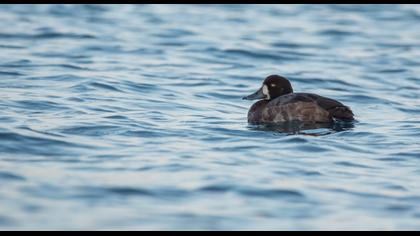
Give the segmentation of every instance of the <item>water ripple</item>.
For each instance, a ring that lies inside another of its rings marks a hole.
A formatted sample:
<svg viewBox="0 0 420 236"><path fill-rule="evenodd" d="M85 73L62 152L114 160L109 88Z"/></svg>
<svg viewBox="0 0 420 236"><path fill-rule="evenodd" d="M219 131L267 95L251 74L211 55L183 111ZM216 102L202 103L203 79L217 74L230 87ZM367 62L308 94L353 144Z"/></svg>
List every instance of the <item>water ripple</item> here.
<svg viewBox="0 0 420 236"><path fill-rule="evenodd" d="M24 39L28 40L41 39L54 39L58 38L79 39L92 39L96 38L92 35L84 34L69 33L65 33L49 32L51 33L31 34L24 34L22 33L16 34L0 33L0 39L9 39L7 40L14 39Z"/></svg>
<svg viewBox="0 0 420 236"><path fill-rule="evenodd" d="M0 6L0 183L0 210L0 229L104 229L153 229L282 230L345 229L420 229L419 145L420 125L419 31L420 9L417 5L174 5L11 5ZM357 122L337 122L329 124L304 124L296 122L277 125L252 125L247 123L247 112L252 103L240 99L261 86L262 80L270 74L280 74L289 78L295 91L314 93L336 99L351 107L356 116Z"/></svg>

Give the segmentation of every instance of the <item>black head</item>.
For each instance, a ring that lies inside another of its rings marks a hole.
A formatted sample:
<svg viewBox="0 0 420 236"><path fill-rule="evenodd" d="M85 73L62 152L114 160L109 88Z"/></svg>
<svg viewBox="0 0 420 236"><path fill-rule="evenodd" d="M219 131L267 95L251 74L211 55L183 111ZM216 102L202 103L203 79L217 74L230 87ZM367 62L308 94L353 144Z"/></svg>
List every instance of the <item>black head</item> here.
<svg viewBox="0 0 420 236"><path fill-rule="evenodd" d="M243 98L243 99L250 100L259 99L270 100L278 97L283 95L293 93L293 90L291 85L289 81L285 78L281 76L277 75L270 75L265 79L261 88L256 92Z"/></svg>

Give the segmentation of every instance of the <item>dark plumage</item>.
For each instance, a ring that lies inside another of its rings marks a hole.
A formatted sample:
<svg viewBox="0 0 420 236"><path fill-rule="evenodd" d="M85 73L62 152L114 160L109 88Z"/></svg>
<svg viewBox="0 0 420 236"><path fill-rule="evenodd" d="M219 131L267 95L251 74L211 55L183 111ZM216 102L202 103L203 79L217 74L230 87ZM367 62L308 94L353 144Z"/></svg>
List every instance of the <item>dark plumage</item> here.
<svg viewBox="0 0 420 236"><path fill-rule="evenodd" d="M350 108L335 100L318 95L309 93L294 93L290 82L284 77L276 75L271 75L264 80L263 85L257 92L243 98L248 100L259 99L263 99L253 104L248 113L248 122L253 123L275 123L293 121L299 121L311 123L318 123L331 122L335 120L350 121L354 120L354 115Z"/></svg>

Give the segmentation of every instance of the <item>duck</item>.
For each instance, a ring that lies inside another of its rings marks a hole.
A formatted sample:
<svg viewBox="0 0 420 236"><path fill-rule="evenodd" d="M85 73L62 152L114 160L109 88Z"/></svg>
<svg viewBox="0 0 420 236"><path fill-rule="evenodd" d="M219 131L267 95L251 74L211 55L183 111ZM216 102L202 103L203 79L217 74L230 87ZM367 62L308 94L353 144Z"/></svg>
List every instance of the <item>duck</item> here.
<svg viewBox="0 0 420 236"><path fill-rule="evenodd" d="M270 75L264 80L260 89L249 95L242 98L245 100L259 100L252 105L249 110L247 115L248 123L257 124L266 124L290 122L319 123L328 123L338 121L342 121L347 122L355 120L353 112L349 107L344 105L339 101L312 93L294 93L292 86L289 80L282 76L278 75Z"/></svg>

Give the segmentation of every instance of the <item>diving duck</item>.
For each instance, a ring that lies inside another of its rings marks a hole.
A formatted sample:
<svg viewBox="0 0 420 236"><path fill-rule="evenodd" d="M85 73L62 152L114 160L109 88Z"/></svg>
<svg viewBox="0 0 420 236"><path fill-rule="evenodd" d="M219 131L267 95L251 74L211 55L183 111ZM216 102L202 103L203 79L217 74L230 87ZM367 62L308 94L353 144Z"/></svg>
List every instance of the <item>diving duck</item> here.
<svg viewBox="0 0 420 236"><path fill-rule="evenodd" d="M290 81L283 77L278 75L269 75L264 81L261 88L253 94L243 97L246 100L250 100L261 99L253 104L249 110L248 115L248 122L256 124L265 123L277 123L293 121L300 121L306 123L323 123L337 121L354 121L354 114L350 108L335 100L315 94L309 93L294 93Z"/></svg>

